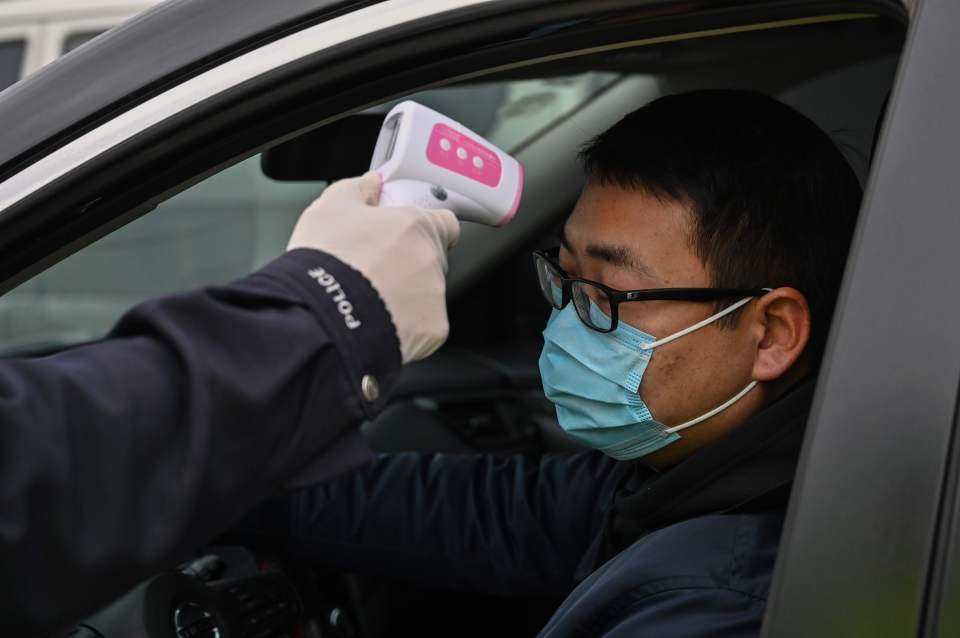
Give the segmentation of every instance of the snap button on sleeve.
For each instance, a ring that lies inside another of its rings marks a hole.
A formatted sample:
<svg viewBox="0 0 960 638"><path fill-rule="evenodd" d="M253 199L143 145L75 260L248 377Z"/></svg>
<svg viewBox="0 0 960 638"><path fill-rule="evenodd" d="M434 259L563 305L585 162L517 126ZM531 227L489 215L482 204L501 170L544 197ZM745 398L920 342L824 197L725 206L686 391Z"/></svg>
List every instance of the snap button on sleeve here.
<svg viewBox="0 0 960 638"><path fill-rule="evenodd" d="M362 377L361 384L361 391L363 396L366 401L373 403L377 401L380 395L380 390L378 382L374 376L367 374Z"/></svg>

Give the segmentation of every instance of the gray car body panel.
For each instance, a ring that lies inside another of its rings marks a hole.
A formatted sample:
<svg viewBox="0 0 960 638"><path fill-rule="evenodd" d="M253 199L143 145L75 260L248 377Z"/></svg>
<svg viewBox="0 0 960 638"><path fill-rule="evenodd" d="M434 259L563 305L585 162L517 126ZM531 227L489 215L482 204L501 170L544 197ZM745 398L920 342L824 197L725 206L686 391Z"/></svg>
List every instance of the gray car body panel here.
<svg viewBox="0 0 960 638"><path fill-rule="evenodd" d="M771 636L830 636L914 635L921 625L953 425L960 368L960 336L954 319L960 311L960 282L956 275L960 182L956 177L956 150L960 145L956 113L960 111L960 86L954 80L959 49L954 30L960 22L960 3L926 0L913 20L854 242L811 417L769 603L764 635Z"/></svg>

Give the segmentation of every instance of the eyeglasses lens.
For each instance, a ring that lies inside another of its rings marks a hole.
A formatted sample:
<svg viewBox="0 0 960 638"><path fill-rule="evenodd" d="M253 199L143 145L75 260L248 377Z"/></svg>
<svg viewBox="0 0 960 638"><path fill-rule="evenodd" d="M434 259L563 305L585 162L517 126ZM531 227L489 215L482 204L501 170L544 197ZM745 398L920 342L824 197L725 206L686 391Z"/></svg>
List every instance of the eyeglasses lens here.
<svg viewBox="0 0 960 638"><path fill-rule="evenodd" d="M577 281L572 284L571 291L571 296L580 319L587 325L601 331L610 331L612 324L612 319L609 299L606 292L601 288L585 282Z"/></svg>
<svg viewBox="0 0 960 638"><path fill-rule="evenodd" d="M561 276L551 264L548 260L538 255L535 259L537 273L542 293L547 302L557 309L562 308L562 285Z"/></svg>

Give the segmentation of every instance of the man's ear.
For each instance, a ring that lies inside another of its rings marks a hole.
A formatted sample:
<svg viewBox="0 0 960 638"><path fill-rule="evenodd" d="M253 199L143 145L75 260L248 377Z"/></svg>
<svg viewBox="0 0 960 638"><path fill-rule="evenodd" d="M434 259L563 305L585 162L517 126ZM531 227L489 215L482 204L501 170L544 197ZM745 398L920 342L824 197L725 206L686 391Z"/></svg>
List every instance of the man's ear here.
<svg viewBox="0 0 960 638"><path fill-rule="evenodd" d="M757 345L757 354L752 372L753 378L759 381L770 381L778 379L794 366L802 354L809 340L811 321L809 307L805 296L796 289L788 287L780 287L757 299L753 315L757 321L757 332L759 339Z"/></svg>

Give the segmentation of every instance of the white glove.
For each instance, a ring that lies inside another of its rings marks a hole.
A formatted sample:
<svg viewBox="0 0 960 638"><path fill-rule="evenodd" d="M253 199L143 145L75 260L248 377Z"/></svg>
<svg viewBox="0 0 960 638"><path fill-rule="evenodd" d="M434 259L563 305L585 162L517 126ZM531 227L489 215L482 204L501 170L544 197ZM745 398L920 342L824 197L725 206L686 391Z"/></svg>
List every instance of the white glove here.
<svg viewBox="0 0 960 638"><path fill-rule="evenodd" d="M381 176L374 171L360 177L338 181L329 187L302 214L295 227L287 249L311 248L330 253L364 274L372 283L383 299L397 329L404 363L424 358L441 346L448 336L449 328L445 300L445 275L447 271L447 252L459 239L460 223L450 210L409 207L380 208L376 206L380 196Z"/></svg>

